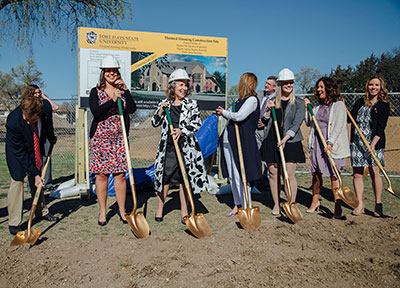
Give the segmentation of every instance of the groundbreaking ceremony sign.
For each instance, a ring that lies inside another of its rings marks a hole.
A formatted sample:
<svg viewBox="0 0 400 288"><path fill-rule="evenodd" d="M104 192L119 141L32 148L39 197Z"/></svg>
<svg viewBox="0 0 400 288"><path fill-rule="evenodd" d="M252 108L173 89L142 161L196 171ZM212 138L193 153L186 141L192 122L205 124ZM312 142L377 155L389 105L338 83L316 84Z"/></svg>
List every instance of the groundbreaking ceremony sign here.
<svg viewBox="0 0 400 288"><path fill-rule="evenodd" d="M79 38L79 89L80 107L88 107L88 98L91 88L95 87L98 81L100 61L107 55L112 55L117 58L121 66L120 72L124 81L130 89L139 109L154 109L158 99L164 97L168 82L168 77L173 70L180 68L185 69L191 78L190 83L196 99L201 102L212 101L225 101L227 65L227 38L199 36L157 33L89 28L81 27L78 32Z"/></svg>
<svg viewBox="0 0 400 288"><path fill-rule="evenodd" d="M86 183L87 190L80 194L89 193L89 156L87 129L88 131L88 119L89 95L92 88L96 86L99 80L101 60L108 55L112 55L119 61L121 76L133 96L138 109L136 121L143 115L150 113L154 110L161 99L165 98L169 75L175 70L180 68L185 69L189 76L189 84L193 92L191 97L197 100L201 110L213 110L218 106L225 106L226 101L227 81L227 38L132 31L116 30L81 27L78 30L78 103L76 107L76 132L75 183Z"/></svg>

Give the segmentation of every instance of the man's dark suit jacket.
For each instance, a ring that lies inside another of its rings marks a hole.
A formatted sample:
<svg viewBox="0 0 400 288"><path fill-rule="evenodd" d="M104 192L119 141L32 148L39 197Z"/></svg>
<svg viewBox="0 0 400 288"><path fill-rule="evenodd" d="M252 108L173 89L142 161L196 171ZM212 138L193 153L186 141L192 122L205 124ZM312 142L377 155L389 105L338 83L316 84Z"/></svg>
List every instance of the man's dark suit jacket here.
<svg viewBox="0 0 400 288"><path fill-rule="evenodd" d="M8 115L6 125L7 132L6 135L6 157L7 163L11 177L16 181L22 181L27 174L33 177L40 174L40 171L36 168L33 135L33 131L30 125L27 124L23 117L20 107L17 107ZM43 103L43 111L41 117L41 122L40 145L42 155L45 155L44 150L44 144L47 138L52 143L56 142L56 137L54 133L52 114L52 109L50 103L46 100L42 99Z"/></svg>

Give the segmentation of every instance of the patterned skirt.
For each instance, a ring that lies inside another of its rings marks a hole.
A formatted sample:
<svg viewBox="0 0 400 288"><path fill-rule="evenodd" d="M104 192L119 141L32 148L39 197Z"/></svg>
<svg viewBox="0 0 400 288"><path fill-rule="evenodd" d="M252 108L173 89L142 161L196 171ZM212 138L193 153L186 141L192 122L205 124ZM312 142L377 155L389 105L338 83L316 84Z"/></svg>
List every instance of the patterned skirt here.
<svg viewBox="0 0 400 288"><path fill-rule="evenodd" d="M357 129L354 134L354 140L350 144L351 158L351 162L353 167L364 167L377 166L377 165L367 149L367 148L359 134ZM372 140L372 133L370 125L371 115L371 107L362 106L359 110L357 114L357 122L359 127L361 131L369 144ZM382 149L375 150L375 155L384 167L384 148L380 148Z"/></svg>
<svg viewBox="0 0 400 288"><path fill-rule="evenodd" d="M90 140L90 154L89 171L96 174L100 173L105 174L126 172L128 169L123 140L122 129L118 115L114 115L99 123L95 135Z"/></svg>

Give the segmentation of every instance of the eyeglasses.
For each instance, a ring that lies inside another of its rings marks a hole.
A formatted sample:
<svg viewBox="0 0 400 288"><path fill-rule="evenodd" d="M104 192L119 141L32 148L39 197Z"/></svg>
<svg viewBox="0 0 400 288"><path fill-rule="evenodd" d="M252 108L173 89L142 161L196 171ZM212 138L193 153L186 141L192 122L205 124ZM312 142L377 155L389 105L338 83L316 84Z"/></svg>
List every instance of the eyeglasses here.
<svg viewBox="0 0 400 288"><path fill-rule="evenodd" d="M281 85L283 86L286 85L293 85L294 83L294 81L285 81L284 82L283 81Z"/></svg>

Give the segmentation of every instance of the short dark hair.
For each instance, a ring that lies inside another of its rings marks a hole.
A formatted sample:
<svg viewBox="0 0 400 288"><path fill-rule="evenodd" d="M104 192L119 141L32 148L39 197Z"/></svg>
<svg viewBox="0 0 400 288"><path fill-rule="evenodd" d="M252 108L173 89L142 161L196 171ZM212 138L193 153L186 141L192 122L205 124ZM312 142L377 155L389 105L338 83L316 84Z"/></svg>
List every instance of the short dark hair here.
<svg viewBox="0 0 400 288"><path fill-rule="evenodd" d="M275 76L268 76L267 80L274 80L276 82L277 81L277 77Z"/></svg>

